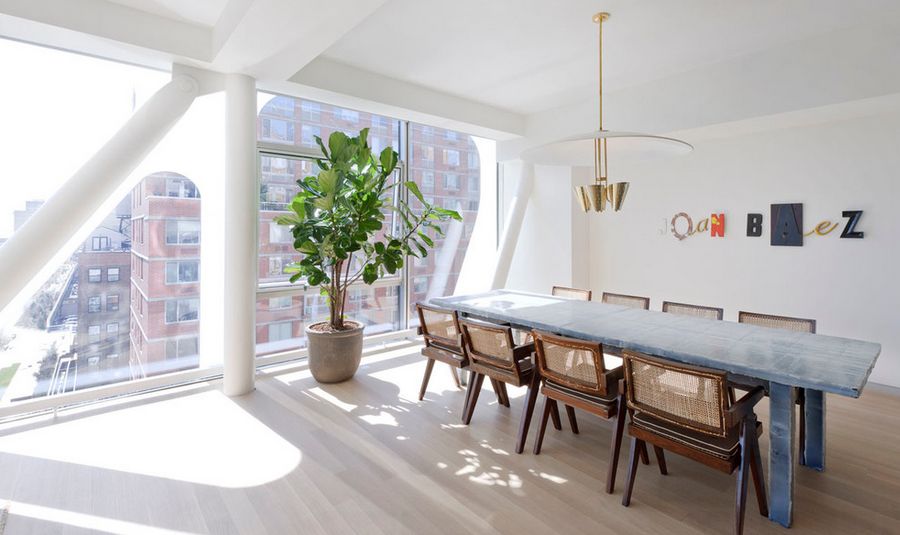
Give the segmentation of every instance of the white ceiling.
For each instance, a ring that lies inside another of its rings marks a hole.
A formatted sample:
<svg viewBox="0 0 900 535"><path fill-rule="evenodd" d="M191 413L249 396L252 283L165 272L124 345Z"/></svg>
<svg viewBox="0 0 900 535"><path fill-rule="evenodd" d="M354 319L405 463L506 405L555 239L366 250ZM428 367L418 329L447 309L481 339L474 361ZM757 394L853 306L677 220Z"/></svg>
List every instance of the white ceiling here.
<svg viewBox="0 0 900 535"><path fill-rule="evenodd" d="M215 25L229 0L106 0L112 3L118 4L151 14L179 21L210 27Z"/></svg>
<svg viewBox="0 0 900 535"><path fill-rule="evenodd" d="M612 17L604 26L604 90L614 90L662 78L874 19L900 16L900 3L895 0L863 0L849 4L843 0L757 0L750 2L711 0L557 0L391 0L325 51L323 58L525 115L592 98L596 93L597 29L590 17L599 10L611 11Z"/></svg>

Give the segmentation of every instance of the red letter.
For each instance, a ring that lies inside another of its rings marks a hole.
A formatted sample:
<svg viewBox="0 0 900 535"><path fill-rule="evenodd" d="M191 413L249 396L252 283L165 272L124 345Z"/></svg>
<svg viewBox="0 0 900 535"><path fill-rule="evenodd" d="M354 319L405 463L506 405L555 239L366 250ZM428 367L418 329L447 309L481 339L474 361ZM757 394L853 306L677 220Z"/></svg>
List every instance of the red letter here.
<svg viewBox="0 0 900 535"><path fill-rule="evenodd" d="M710 233L711 237L724 237L725 221L724 212L719 214L711 214L710 219Z"/></svg>

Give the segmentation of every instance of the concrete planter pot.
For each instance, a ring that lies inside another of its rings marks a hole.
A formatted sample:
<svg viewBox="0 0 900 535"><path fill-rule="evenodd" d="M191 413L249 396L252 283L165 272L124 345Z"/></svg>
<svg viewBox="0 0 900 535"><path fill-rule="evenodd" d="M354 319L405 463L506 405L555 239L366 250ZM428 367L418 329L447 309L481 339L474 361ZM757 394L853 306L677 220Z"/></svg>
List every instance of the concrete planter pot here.
<svg viewBox="0 0 900 535"><path fill-rule="evenodd" d="M338 332L325 332L313 330L313 328L326 322L309 325L305 330L308 341L308 361L310 370L314 378L321 383L336 383L350 379L358 369L361 360L364 326L357 322L349 321L345 323L356 325L354 328Z"/></svg>

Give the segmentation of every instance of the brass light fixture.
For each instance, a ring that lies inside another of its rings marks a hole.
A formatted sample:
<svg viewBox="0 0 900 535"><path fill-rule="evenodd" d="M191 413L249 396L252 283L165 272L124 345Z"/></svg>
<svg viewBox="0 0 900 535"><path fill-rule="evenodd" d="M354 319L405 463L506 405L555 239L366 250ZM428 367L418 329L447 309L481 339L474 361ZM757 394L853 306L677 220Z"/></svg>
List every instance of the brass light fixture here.
<svg viewBox="0 0 900 535"><path fill-rule="evenodd" d="M614 211L619 211L622 207L630 186L630 182L620 182L610 183L608 179L608 141L613 140L613 148L627 150L626 144L634 148L637 144L648 145L644 148L662 149L678 152L690 152L694 147L683 141L668 137L630 132L609 131L603 129L602 50L602 33L603 23L610 17L609 13L601 12L594 15L592 19L598 26L598 47L599 51L598 68L598 85L599 111L598 130L587 134L572 136L550 144L530 149L523 153L523 159L535 163L542 163L558 165L580 165L582 158L590 153L587 144L592 145L593 151L592 165L595 179L593 184L576 187L575 192L583 211L605 212L608 203Z"/></svg>

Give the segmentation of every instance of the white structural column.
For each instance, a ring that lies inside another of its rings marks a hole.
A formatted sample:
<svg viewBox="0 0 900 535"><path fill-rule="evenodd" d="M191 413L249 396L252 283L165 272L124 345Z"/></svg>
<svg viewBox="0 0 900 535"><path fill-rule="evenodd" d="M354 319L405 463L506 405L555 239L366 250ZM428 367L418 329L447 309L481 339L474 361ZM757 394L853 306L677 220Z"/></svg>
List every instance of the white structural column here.
<svg viewBox="0 0 900 535"><path fill-rule="evenodd" d="M47 200L44 204L0 249L0 312L4 309L45 267L129 176L189 108L198 94L198 83L190 76L178 75L151 97L107 143Z"/></svg>
<svg viewBox="0 0 900 535"><path fill-rule="evenodd" d="M491 285L491 289L503 288L506 283L529 201L533 187L534 175L534 168L533 164L523 162L507 163L507 169L518 173L514 195L512 199L508 217L505 224L503 234L500 239L496 264Z"/></svg>
<svg viewBox="0 0 900 535"><path fill-rule="evenodd" d="M254 389L255 357L255 300L257 281L257 262L258 188L256 176L256 94L255 79L244 75L230 74L225 76L226 114L224 231L225 236L223 265L224 275L224 393L229 396L239 396L250 392Z"/></svg>

